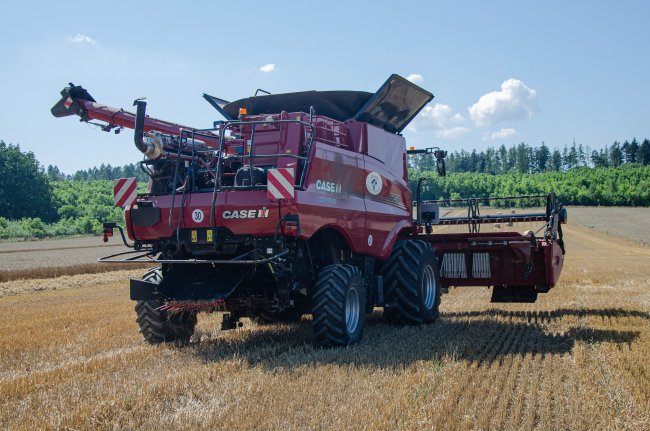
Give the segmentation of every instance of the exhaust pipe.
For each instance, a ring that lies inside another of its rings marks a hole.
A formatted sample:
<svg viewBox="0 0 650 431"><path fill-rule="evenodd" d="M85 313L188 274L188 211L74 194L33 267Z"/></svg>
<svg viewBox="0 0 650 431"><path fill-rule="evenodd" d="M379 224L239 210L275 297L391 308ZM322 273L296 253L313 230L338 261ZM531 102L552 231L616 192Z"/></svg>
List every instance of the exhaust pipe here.
<svg viewBox="0 0 650 431"><path fill-rule="evenodd" d="M164 151L159 140L153 136L155 143L149 143L144 141L144 127L146 116L146 109L147 103L141 99L136 99L132 104L137 107L134 132L134 142L137 149L150 159L156 159L163 155Z"/></svg>
<svg viewBox="0 0 650 431"><path fill-rule="evenodd" d="M137 149L146 155L149 150L149 146L144 142L144 124L145 120L146 108L147 103L143 100L137 99L133 102L133 106L137 106L135 125L134 140L135 145Z"/></svg>

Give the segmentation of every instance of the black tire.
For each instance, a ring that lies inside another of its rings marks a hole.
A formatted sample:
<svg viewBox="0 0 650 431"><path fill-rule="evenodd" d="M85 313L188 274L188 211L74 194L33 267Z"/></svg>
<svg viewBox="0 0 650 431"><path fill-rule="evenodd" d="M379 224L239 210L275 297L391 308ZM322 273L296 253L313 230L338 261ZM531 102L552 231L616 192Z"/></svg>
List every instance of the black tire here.
<svg viewBox="0 0 650 431"><path fill-rule="evenodd" d="M197 322L197 317L195 312L187 312L171 313L157 309L164 304L162 301L155 299L141 300L136 302L135 310L137 315L136 321L145 340L151 344L157 344L171 342L181 346L188 344L190 339L194 332L195 326ZM160 268L154 268L144 274L143 280L159 284L162 279L162 272Z"/></svg>
<svg viewBox="0 0 650 431"><path fill-rule="evenodd" d="M438 317L442 286L440 280L439 268L435 252L427 242L413 240L404 240L396 244L389 259L384 265L383 274L385 290L385 301L387 305L384 312L385 319L391 323L417 325L425 323L433 323Z"/></svg>
<svg viewBox="0 0 650 431"><path fill-rule="evenodd" d="M319 274L312 297L313 331L316 344L323 347L343 346L355 343L361 339L365 321L365 313L366 291L362 276L358 269L352 265L340 264L333 264L323 268Z"/></svg>

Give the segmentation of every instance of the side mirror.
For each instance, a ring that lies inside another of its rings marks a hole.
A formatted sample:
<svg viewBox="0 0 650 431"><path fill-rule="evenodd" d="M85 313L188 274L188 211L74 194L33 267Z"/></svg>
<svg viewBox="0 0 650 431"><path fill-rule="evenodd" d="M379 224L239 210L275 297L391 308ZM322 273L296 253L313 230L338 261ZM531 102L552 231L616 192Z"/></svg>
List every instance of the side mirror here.
<svg viewBox="0 0 650 431"><path fill-rule="evenodd" d="M442 177L446 176L446 169L445 162L444 158L437 158L436 161L436 167L438 175Z"/></svg>
<svg viewBox="0 0 650 431"><path fill-rule="evenodd" d="M422 154L433 154L436 160L436 169L439 176L446 176L446 170L444 158L446 157L447 151L442 150L437 147L432 147L424 149L415 149L414 147L410 147L406 152L407 155Z"/></svg>

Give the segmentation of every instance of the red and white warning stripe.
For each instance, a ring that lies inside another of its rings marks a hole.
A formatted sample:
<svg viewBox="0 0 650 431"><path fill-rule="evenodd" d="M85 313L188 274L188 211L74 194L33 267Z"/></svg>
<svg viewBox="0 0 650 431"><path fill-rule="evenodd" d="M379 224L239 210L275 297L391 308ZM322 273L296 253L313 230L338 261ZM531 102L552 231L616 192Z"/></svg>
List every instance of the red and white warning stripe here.
<svg viewBox="0 0 650 431"><path fill-rule="evenodd" d="M269 169L267 173L267 197L270 199L286 199L293 198L295 190L294 168L278 168L276 169Z"/></svg>
<svg viewBox="0 0 650 431"><path fill-rule="evenodd" d="M137 184L136 177L129 178L123 178L114 180L114 207L126 206L131 205L137 196Z"/></svg>
<svg viewBox="0 0 650 431"><path fill-rule="evenodd" d="M73 99L70 97L69 97L64 101L64 105L68 110L70 107L73 103Z"/></svg>

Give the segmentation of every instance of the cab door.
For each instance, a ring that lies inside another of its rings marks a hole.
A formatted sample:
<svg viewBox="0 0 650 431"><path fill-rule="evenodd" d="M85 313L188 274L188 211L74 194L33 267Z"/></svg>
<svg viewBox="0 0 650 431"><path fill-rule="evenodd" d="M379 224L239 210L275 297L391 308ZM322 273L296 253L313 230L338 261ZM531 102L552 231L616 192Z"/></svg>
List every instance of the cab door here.
<svg viewBox="0 0 650 431"><path fill-rule="evenodd" d="M399 232L411 225L410 207L412 199L411 191L405 176L405 139L401 136L392 134L371 125L366 125L366 150L363 156L364 164L364 199L366 211L365 238L366 253L381 258L387 258Z"/></svg>

